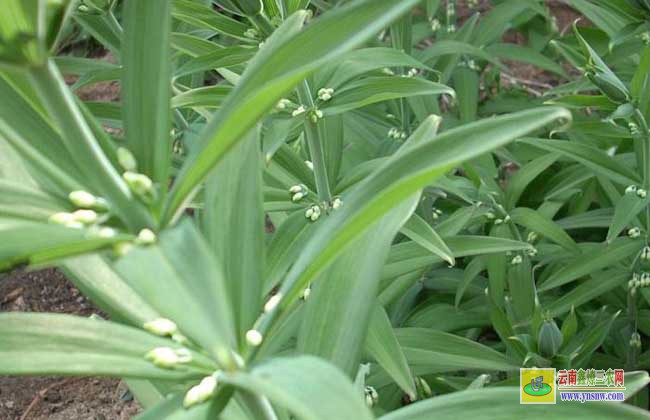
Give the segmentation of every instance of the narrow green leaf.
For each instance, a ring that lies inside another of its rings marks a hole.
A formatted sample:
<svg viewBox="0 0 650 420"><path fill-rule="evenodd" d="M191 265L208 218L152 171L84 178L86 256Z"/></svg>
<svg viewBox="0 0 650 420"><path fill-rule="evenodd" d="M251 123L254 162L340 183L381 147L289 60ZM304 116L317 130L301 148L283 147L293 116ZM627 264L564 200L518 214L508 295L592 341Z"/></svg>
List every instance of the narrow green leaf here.
<svg viewBox="0 0 650 420"><path fill-rule="evenodd" d="M171 147L170 130L170 95L171 61L170 54L171 6L172 0L140 0L126 2L124 10L124 40L122 44L122 60L124 68L122 80L123 116L127 144L137 160L139 171L150 176L154 181L162 185L160 192L164 196L169 172Z"/></svg>

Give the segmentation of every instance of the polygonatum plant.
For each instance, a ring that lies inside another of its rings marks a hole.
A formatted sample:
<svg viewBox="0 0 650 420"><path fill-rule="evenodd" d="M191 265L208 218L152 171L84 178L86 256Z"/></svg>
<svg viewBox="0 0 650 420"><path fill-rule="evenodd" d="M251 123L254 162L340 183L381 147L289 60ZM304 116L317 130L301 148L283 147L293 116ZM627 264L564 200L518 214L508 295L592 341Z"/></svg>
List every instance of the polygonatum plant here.
<svg viewBox="0 0 650 420"><path fill-rule="evenodd" d="M464 416L491 418L646 417L648 373L641 333L648 332L648 276L638 272L650 258L646 240L648 173L648 50L603 59L588 41L604 41L596 18L588 36L559 34L548 8L538 0L498 0L489 12L460 18L453 0L5 0L0 14L0 270L56 266L106 315L87 318L62 314L0 313L0 374L121 377L144 409L137 419L449 419ZM546 406L519 406L519 367L626 367L626 403ZM504 63L515 59L553 73L563 82L543 96L529 98ZM648 9L622 0L610 2L630 22L601 29L617 45L633 42ZM86 32L109 53L105 60L67 55L65 32L72 25ZM75 93L102 81L120 85L119 102L84 101ZM591 20L611 9L584 0L571 2ZM529 46L501 42L509 29L528 34ZM559 57L576 66L586 77L574 81Z"/></svg>

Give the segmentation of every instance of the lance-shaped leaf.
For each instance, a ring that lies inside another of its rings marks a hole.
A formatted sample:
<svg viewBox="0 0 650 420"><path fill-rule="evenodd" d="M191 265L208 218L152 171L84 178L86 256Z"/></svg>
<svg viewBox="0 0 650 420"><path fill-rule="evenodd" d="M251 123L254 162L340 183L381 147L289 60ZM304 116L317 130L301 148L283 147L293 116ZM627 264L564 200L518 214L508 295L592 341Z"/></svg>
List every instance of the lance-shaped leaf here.
<svg viewBox="0 0 650 420"><path fill-rule="evenodd" d="M342 419L369 420L373 418L372 414L365 404L363 397L354 387L351 381L335 367L317 358L306 356L298 356L290 359L286 358L273 359L254 368L251 373L242 373L225 374L222 379L223 382L246 390L252 393L265 396L275 405L285 408L298 418L305 420L321 420Z"/></svg>
<svg viewBox="0 0 650 420"><path fill-rule="evenodd" d="M419 0L408 0L397 2L390 0L373 0L369 1L357 1L325 14L300 32L299 29L307 14L302 12L296 13L268 38L263 47L249 65L235 88L202 134L202 144L187 160L176 182L166 210L165 220L169 221L214 166L271 107L308 75L322 65L359 45L416 4Z"/></svg>
<svg viewBox="0 0 650 420"><path fill-rule="evenodd" d="M62 264L61 268L65 274L85 296L91 299L93 303L110 315L112 319L118 320L136 326L141 326L154 319L160 318L159 314L118 275L106 259L99 255L85 255L66 259Z"/></svg>
<svg viewBox="0 0 650 420"><path fill-rule="evenodd" d="M521 142L547 151L561 153L563 156L581 163L596 173L603 175L612 181L625 185L636 184L640 182L638 174L627 166L607 154L603 151L594 147L578 143L558 140L532 139L526 139Z"/></svg>
<svg viewBox="0 0 650 420"><path fill-rule="evenodd" d="M26 313L7 313L0 315L0 334L4 338L0 342L0 372L4 375L76 375L85 376L96 375L122 377L157 379L184 379L199 378L209 373L215 366L204 356L191 351L192 361L172 369L157 368L153 363L145 359L145 355L154 348L161 347L180 348L180 345L171 340L157 337L138 329L110 322L67 315Z"/></svg>
<svg viewBox="0 0 650 420"><path fill-rule="evenodd" d="M234 349L235 339L233 316L222 269L203 239L190 220L185 220L182 224L161 234L156 244L131 250L126 256L121 258L115 265L116 270L133 290L145 299L154 310L176 323L182 333L199 344L213 355L223 355L222 350L229 347Z"/></svg>
<svg viewBox="0 0 650 420"><path fill-rule="evenodd" d="M641 198L635 193L625 193L615 204L614 214L607 234L607 241L612 242L638 215L650 202L650 198Z"/></svg>
<svg viewBox="0 0 650 420"><path fill-rule="evenodd" d="M384 369L410 398L415 399L416 395L415 382L409 367L407 360L397 339L394 331L385 309L377 304L374 309L365 344L365 348L367 352L375 361L379 365Z"/></svg>
<svg viewBox="0 0 650 420"><path fill-rule="evenodd" d="M171 140L170 136L171 56L170 40L172 0L139 0L126 2L124 10L124 39L122 43L122 62L124 69L122 73L122 114L127 143L136 158L139 172L146 174L164 187L159 190L164 194L170 166Z"/></svg>
<svg viewBox="0 0 650 420"><path fill-rule="evenodd" d="M455 265L455 260L451 251L440 236L436 232L426 221L416 214L415 214L401 227L401 232L412 240L441 258L446 261L451 265Z"/></svg>
<svg viewBox="0 0 650 420"><path fill-rule="evenodd" d="M510 215L515 223L539 234L557 243L573 253L579 252L579 249L573 239L558 225L553 221L543 215L538 211L527 208L522 207L511 210Z"/></svg>
<svg viewBox="0 0 650 420"><path fill-rule="evenodd" d="M445 85L418 78L394 77L372 77L353 82L343 86L340 91L336 91L333 98L329 101L323 104L320 108L325 115L334 115L366 106L375 103L393 99L425 95L454 95L454 90Z"/></svg>
<svg viewBox="0 0 650 420"><path fill-rule="evenodd" d="M70 228L45 222L36 222L12 218L0 218L0 234L4 240L0 244L0 271L4 271L18 265L37 265L54 262L64 258L85 253L89 253L106 247L117 242L131 239L131 235L119 235L109 238L101 237L96 230L83 228L79 229Z"/></svg>
<svg viewBox="0 0 650 420"><path fill-rule="evenodd" d="M259 142L258 129L253 129L246 137L244 141L231 150L209 178L206 184L203 225L205 234L216 258L221 262L226 280L225 284L232 307L238 309L234 312L236 329L242 339L245 332L251 328L259 313L264 292L264 269L265 245L264 228L265 220L263 208L260 146Z"/></svg>
<svg viewBox="0 0 650 420"><path fill-rule="evenodd" d="M386 259L393 239L400 227L409 217L415 208L419 199L418 193L380 218L369 230L354 241L357 246L352 247L338 258L327 271L314 282L312 293L306 304L302 326L298 339L298 350L323 357L339 367L352 378L356 372L360 361L368 327L378 292L382 262Z"/></svg>
<svg viewBox="0 0 650 420"><path fill-rule="evenodd" d="M581 404L574 402L561 403L556 406L536 405L520 405L520 389L516 387L495 387L486 389L475 389L454 393L425 400L400 409L380 417L379 420L428 420L434 417L438 420L455 420L466 415L470 418L484 420L496 418L507 419L514 419L525 418L531 420L544 420L552 413L553 418L566 420L576 418L588 417L592 419L603 420L614 418L627 420L647 418L646 411L629 405L605 403L601 404Z"/></svg>
<svg viewBox="0 0 650 420"><path fill-rule="evenodd" d="M643 245L642 240L634 240L627 238L620 238L609 244L604 244L596 248L578 256L568 261L568 263L556 271L541 284L538 288L540 292L552 289L563 285L601 269L606 268L636 253L640 252Z"/></svg>
<svg viewBox="0 0 650 420"><path fill-rule="evenodd" d="M509 359L504 355L488 347L463 337L440 331L421 328L401 328L396 330L396 335L410 366L418 366L418 374L464 370L518 371L519 365Z"/></svg>

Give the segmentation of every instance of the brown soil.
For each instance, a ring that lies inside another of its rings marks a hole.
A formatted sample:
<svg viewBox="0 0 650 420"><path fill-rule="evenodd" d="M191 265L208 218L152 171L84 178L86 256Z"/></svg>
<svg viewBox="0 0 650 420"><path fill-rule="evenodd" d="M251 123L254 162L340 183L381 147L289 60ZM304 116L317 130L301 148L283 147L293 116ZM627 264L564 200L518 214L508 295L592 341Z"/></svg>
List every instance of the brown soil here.
<svg viewBox="0 0 650 420"><path fill-rule="evenodd" d="M127 396L127 389L119 380L100 378L20 377L0 377L0 419L5 420L126 420L132 418L139 410L137 403ZM0 275L0 311L45 312L67 313L83 316L99 313L60 273L52 269L29 272L16 271L7 275Z"/></svg>

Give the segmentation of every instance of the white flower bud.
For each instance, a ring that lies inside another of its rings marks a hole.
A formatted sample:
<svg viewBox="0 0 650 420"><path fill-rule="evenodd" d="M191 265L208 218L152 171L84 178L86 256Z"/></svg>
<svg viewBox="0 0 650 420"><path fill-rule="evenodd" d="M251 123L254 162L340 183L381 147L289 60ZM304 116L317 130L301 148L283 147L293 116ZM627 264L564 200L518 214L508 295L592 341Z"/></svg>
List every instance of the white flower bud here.
<svg viewBox="0 0 650 420"><path fill-rule="evenodd" d="M309 297L311 293L311 286L309 286L303 290L302 298L303 300L307 300Z"/></svg>
<svg viewBox="0 0 650 420"><path fill-rule="evenodd" d="M499 218L500 219L496 219L494 222L495 225L499 225L503 224L504 221L503 220Z"/></svg>
<svg viewBox="0 0 650 420"><path fill-rule="evenodd" d="M538 251L536 248L526 249L526 254L531 257L533 257L537 255Z"/></svg>
<svg viewBox="0 0 650 420"><path fill-rule="evenodd" d="M299 201L306 196L306 193L302 192L298 192L292 196L292 200L293 202L297 202Z"/></svg>
<svg viewBox="0 0 650 420"><path fill-rule="evenodd" d="M323 88L318 91L318 96L320 100L324 101L328 101L332 98L334 93L334 89L330 88Z"/></svg>
<svg viewBox="0 0 650 420"><path fill-rule="evenodd" d="M522 263L523 262L523 258L519 255L517 255L511 260L511 264L513 265L517 265Z"/></svg>
<svg viewBox="0 0 650 420"><path fill-rule="evenodd" d="M538 238L538 234L536 232L532 231L528 233L527 238L527 242L531 243L535 242Z"/></svg>
<svg viewBox="0 0 650 420"><path fill-rule="evenodd" d="M370 386L366 386L364 390L365 395L365 399L367 406L371 408L378 403L379 397L377 392L374 387Z"/></svg>
<svg viewBox="0 0 650 420"><path fill-rule="evenodd" d="M312 221L317 221L321 214L321 210L319 206L318 205L314 205L306 210L305 215L305 217L311 220Z"/></svg>
<svg viewBox="0 0 650 420"><path fill-rule="evenodd" d="M156 241L156 235L154 232L147 228L141 230L140 231L136 240L137 243L143 245L150 245L155 243Z"/></svg>
<svg viewBox="0 0 650 420"><path fill-rule="evenodd" d="M73 213L73 216L75 221L86 225L96 223L98 219L98 216L96 212L92 210L87 210L81 209L83 210L78 210Z"/></svg>
<svg viewBox="0 0 650 420"><path fill-rule="evenodd" d="M253 28L249 28L244 32L244 36L248 38L253 39L257 38L259 34L257 30Z"/></svg>
<svg viewBox="0 0 650 420"><path fill-rule="evenodd" d="M76 223L75 217L72 213L64 212L60 212L54 214L49 217L49 220L51 223L58 224L66 226L71 223Z"/></svg>
<svg viewBox="0 0 650 420"><path fill-rule="evenodd" d="M124 256L133 248L133 244L127 241L117 242L113 247L113 251L115 255L119 257Z"/></svg>
<svg viewBox="0 0 650 420"><path fill-rule="evenodd" d="M314 166L312 162L308 160L307 160L304 162L307 167L311 170L313 171L314 170Z"/></svg>
<svg viewBox="0 0 650 420"><path fill-rule="evenodd" d="M438 31L440 29L441 25L438 19L435 19L431 20L431 30L434 32Z"/></svg>
<svg viewBox="0 0 650 420"><path fill-rule="evenodd" d="M159 347L153 349L145 355L145 358L150 361L155 365L159 367L166 368L172 368L176 366L180 363L180 359L178 355L174 349L167 347Z"/></svg>
<svg viewBox="0 0 650 420"><path fill-rule="evenodd" d="M306 110L304 106L302 105L300 105L297 109L292 112L292 116L295 117L296 117L306 112Z"/></svg>
<svg viewBox="0 0 650 420"><path fill-rule="evenodd" d="M86 191L78 190L79 191L74 191L69 194L69 199L75 206L83 208L89 208L95 206L97 202L97 198L92 194Z"/></svg>
<svg viewBox="0 0 650 420"><path fill-rule="evenodd" d="M131 189L133 191L139 194L145 195L151 192L153 187L153 183L151 179L146 175L128 171L123 174L123 178Z"/></svg>
<svg viewBox="0 0 650 420"><path fill-rule="evenodd" d="M637 238L641 235L641 231L640 228L636 227L629 229L627 233L631 238Z"/></svg>
<svg viewBox="0 0 650 420"><path fill-rule="evenodd" d="M183 404L185 408L189 408L207 401L215 395L218 383L217 378L213 375L211 375L202 379L200 383L188 390L184 398Z"/></svg>
<svg viewBox="0 0 650 420"><path fill-rule="evenodd" d="M258 331L254 329L252 329L247 331L245 336L248 344L254 347L261 345L263 338L262 334Z"/></svg>
<svg viewBox="0 0 650 420"><path fill-rule="evenodd" d="M646 246L645 246L642 251L641 255L641 259L645 261L646 261L650 260L650 247Z"/></svg>
<svg viewBox="0 0 650 420"><path fill-rule="evenodd" d="M389 68L383 68L382 71L385 75L387 75L391 76L395 75L394 71Z"/></svg>
<svg viewBox="0 0 650 420"><path fill-rule="evenodd" d="M627 194L636 193L637 189L637 186L635 185L629 185L625 190L625 194Z"/></svg>
<svg viewBox="0 0 650 420"><path fill-rule="evenodd" d="M145 330L153 334L160 336L171 336L177 333L178 329L176 324L172 321L168 319L164 318L159 318L152 321L147 322L142 326Z"/></svg>
<svg viewBox="0 0 650 420"><path fill-rule="evenodd" d="M291 101L283 98L284 99L280 99L278 103L276 105L276 109L279 110L285 110L291 103Z"/></svg>
<svg viewBox="0 0 650 420"><path fill-rule="evenodd" d="M97 228L96 233L97 237L106 239L115 237L117 235L117 231L115 229L108 227L102 227L98 229Z"/></svg>
<svg viewBox="0 0 650 420"><path fill-rule="evenodd" d="M264 307L264 312L270 312L275 309L280 302L282 298L283 297L281 293L277 293L269 298Z"/></svg>
<svg viewBox="0 0 650 420"><path fill-rule="evenodd" d="M644 189L637 189L637 196L641 198L646 198L647 194L647 191Z"/></svg>
<svg viewBox="0 0 650 420"><path fill-rule="evenodd" d="M335 210L340 208L343 202L342 201L340 198L335 198L332 203L332 208L335 209Z"/></svg>
<svg viewBox="0 0 650 420"><path fill-rule="evenodd" d="M137 170L137 163L135 158L131 152L127 149L123 147L119 147L117 150L117 159L119 164L125 171L129 171L133 172Z"/></svg>
<svg viewBox="0 0 650 420"><path fill-rule="evenodd" d="M494 213L492 212L487 212L486 214L485 212L485 217L489 220L494 220L496 217Z"/></svg>
<svg viewBox="0 0 650 420"><path fill-rule="evenodd" d="M293 194L298 193L303 191L303 186L301 185L293 185L289 190L289 192Z"/></svg>

